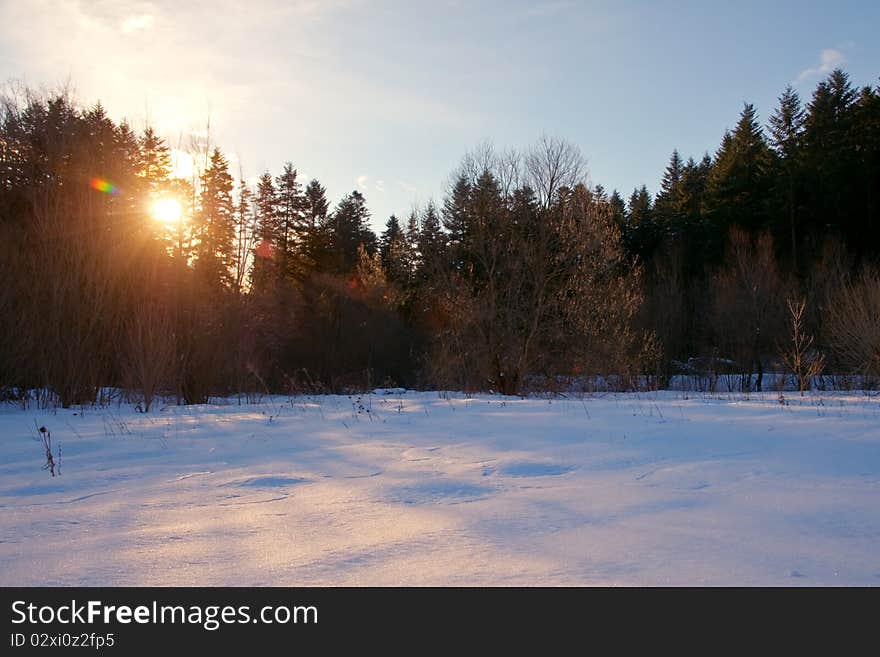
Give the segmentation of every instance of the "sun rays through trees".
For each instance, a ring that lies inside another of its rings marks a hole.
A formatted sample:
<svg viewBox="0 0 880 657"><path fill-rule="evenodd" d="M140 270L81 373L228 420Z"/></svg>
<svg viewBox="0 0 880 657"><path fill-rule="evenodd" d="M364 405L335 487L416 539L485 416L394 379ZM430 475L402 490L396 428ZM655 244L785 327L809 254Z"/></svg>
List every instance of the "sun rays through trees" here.
<svg viewBox="0 0 880 657"><path fill-rule="evenodd" d="M25 92L3 96L0 114L0 394L9 400L37 394L42 403L68 405L102 402L109 389L122 390L149 411L160 397L194 404L218 395L314 390L344 390L384 384L518 393L573 385L624 388L663 385L676 375L736 372L742 391L766 388L765 373L791 372L806 388L823 372L859 377L860 385L874 385L880 375L877 341L878 189L880 185L880 96L876 87L855 88L845 73L835 69L805 101L789 86L763 126L758 109L748 103L711 156L673 152L656 195L643 186L626 196L590 181L582 152L562 139L543 137L521 152L482 146L466 154L452 173L442 198L389 218L380 236L373 233L367 197L355 189L334 203L319 180L304 180L293 161L251 179L231 173L228 155L205 140L190 178L175 177L172 150L151 127L137 135L126 122L110 119L100 104L81 108L66 95Z"/></svg>

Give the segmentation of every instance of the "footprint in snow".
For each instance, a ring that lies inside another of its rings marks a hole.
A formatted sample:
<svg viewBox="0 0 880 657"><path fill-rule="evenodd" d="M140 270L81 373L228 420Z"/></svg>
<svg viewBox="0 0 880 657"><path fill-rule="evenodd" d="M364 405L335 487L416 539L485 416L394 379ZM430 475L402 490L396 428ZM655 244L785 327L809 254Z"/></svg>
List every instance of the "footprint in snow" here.
<svg viewBox="0 0 880 657"><path fill-rule="evenodd" d="M574 467L552 463L534 463L522 462L507 465L499 470L501 474L512 477L533 477L556 476L565 474L574 470Z"/></svg>
<svg viewBox="0 0 880 657"><path fill-rule="evenodd" d="M456 504L480 500L488 497L496 491L490 487L475 485L467 482L440 480L442 481L430 481L420 484L396 488L390 492L390 501L411 505L440 503L451 504Z"/></svg>
<svg viewBox="0 0 880 657"><path fill-rule="evenodd" d="M280 476L264 476L249 479L239 482L235 482L231 485L236 485L244 487L280 487L299 484L308 482L306 479Z"/></svg>

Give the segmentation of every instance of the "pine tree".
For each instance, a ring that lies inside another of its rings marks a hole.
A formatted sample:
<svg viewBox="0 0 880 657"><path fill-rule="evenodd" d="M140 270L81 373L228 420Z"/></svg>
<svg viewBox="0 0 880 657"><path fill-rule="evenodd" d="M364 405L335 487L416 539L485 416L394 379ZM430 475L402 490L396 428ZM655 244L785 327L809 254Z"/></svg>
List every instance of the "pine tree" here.
<svg viewBox="0 0 880 657"><path fill-rule="evenodd" d="M824 81L818 84L808 105L803 135L807 196L804 205L809 213L809 223L814 232L821 234L829 223L837 226L848 238L852 246L859 248L858 211L849 192L851 181L858 177L858 159L851 137L855 102L857 95L845 73L837 69Z"/></svg>
<svg viewBox="0 0 880 657"><path fill-rule="evenodd" d="M422 214L420 225L418 248L421 257L418 275L421 283L430 280L432 272L445 268L446 244L446 237L442 230L439 215L433 202L429 202Z"/></svg>
<svg viewBox="0 0 880 657"><path fill-rule="evenodd" d="M661 188L655 203L655 208L658 203L669 201L673 206L684 171L684 164L677 149L673 149L670 159L661 181Z"/></svg>
<svg viewBox="0 0 880 657"><path fill-rule="evenodd" d="M641 188L635 188L629 199L629 223L634 226L644 226L651 223L652 219L653 204L649 192L644 184Z"/></svg>
<svg viewBox="0 0 880 657"><path fill-rule="evenodd" d="M171 162L170 151L162 138L157 135L153 128L148 126L144 131L139 140L139 150L138 173L148 184L150 191L158 191L161 186L169 180L171 173Z"/></svg>
<svg viewBox="0 0 880 657"><path fill-rule="evenodd" d="M454 268L458 271L462 270L466 257L467 243L471 229L472 218L471 213L471 194L472 188L468 178L465 174L461 174L456 179L449 194L444 201L442 213L442 223L447 232L449 249Z"/></svg>
<svg viewBox="0 0 880 657"><path fill-rule="evenodd" d="M772 153L767 145L753 105L746 103L736 127L732 133L726 133L708 181L707 198L710 212L719 234L726 234L729 226L738 224L750 229L762 228L768 225L771 182Z"/></svg>
<svg viewBox="0 0 880 657"><path fill-rule="evenodd" d="M779 98L779 106L769 121L771 138L770 142L776 151L781 165L787 218L790 232L790 246L793 265L797 268L797 209L796 192L800 174L801 146L806 114L797 93L790 84Z"/></svg>
<svg viewBox="0 0 880 657"><path fill-rule="evenodd" d="M331 250L333 259L330 271L341 274L347 274L353 272L358 262L358 246L363 245L368 255L372 256L376 249L376 236L369 227L369 215L364 196L356 189L340 201L329 220Z"/></svg>
<svg viewBox="0 0 880 657"><path fill-rule="evenodd" d="M332 269L331 245L332 239L331 230L328 220L328 211L329 207L326 197L326 190L317 180L313 179L306 186L303 197L303 216L305 225L302 237L302 251L313 269L320 272L326 272Z"/></svg>
<svg viewBox="0 0 880 657"><path fill-rule="evenodd" d="M618 229L622 234L625 229L627 211L625 202L617 190L615 188L609 200L609 205L611 209L611 217Z"/></svg>
<svg viewBox="0 0 880 657"><path fill-rule="evenodd" d="M253 265L251 269L251 285L253 290L260 292L266 291L273 279L277 278L275 257L276 241L275 231L277 224L277 198L272 175L267 170L258 178L256 193L253 199L254 213L255 233Z"/></svg>
<svg viewBox="0 0 880 657"><path fill-rule="evenodd" d="M386 273L387 280L401 287L407 287L410 281L412 270L412 258L406 236L396 216L392 215L386 225L386 229L379 238L379 252L382 264Z"/></svg>
<svg viewBox="0 0 880 657"><path fill-rule="evenodd" d="M635 188L628 201L628 213L626 229L624 233L624 243L631 254L637 256L640 260L645 261L651 258L660 240L660 235L654 220L652 197L644 184L641 188Z"/></svg>
<svg viewBox="0 0 880 657"><path fill-rule="evenodd" d="M304 191L303 198L303 206L302 210L304 219L307 225L312 229L319 227L325 223L329 207L326 197L326 190L315 178L309 182Z"/></svg>
<svg viewBox="0 0 880 657"><path fill-rule="evenodd" d="M121 207L130 212L135 212L138 207L142 205L141 198L144 191L143 181L137 174L138 162L140 158L140 147L137 137L126 121L114 126L108 151L108 172L110 176L123 191L119 199Z"/></svg>
<svg viewBox="0 0 880 657"><path fill-rule="evenodd" d="M234 254L233 243L235 232L234 205L232 195L233 181L228 169L228 161L219 149L215 148L212 153L207 167L201 177L200 205L196 220L195 235L198 242L195 248L196 268L206 282L228 288L233 285L232 268L234 264Z"/></svg>
<svg viewBox="0 0 880 657"><path fill-rule="evenodd" d="M408 217L405 232L405 236L410 256L410 268L412 272L418 271L421 266L421 255L419 251L419 213L416 209L412 209Z"/></svg>
<svg viewBox="0 0 880 657"><path fill-rule="evenodd" d="M679 230L681 222L681 184L684 173L684 165L677 149L672 152L669 163L662 178L661 186L654 203L654 214L655 222L661 234L674 234Z"/></svg>
<svg viewBox="0 0 880 657"><path fill-rule="evenodd" d="M305 203L300 184L297 179L297 171L290 162L286 162L282 174L276 178L276 191L277 207L276 222L274 232L275 238L276 256L279 268L279 275L285 278L293 279L301 277L303 273L303 265L302 258L299 252L299 239L305 224L303 213Z"/></svg>
<svg viewBox="0 0 880 657"><path fill-rule="evenodd" d="M699 224L702 216L703 198L712 164L709 156L705 155L699 164L691 157L686 163L683 170L680 185L677 212L683 223L682 228L686 231L691 227Z"/></svg>
<svg viewBox="0 0 880 657"><path fill-rule="evenodd" d="M239 182L238 200L235 211L235 233L234 290L239 293L243 291L245 279L252 264L251 255L257 236L252 192L248 187L245 180Z"/></svg>
<svg viewBox="0 0 880 657"><path fill-rule="evenodd" d="M853 196L864 199L864 229L861 233L867 238L865 246L870 253L880 253L880 237L877 230L877 195L880 190L880 87L874 89L864 86L854 108L853 129L853 138L858 154L858 168L859 174L857 178L858 190Z"/></svg>

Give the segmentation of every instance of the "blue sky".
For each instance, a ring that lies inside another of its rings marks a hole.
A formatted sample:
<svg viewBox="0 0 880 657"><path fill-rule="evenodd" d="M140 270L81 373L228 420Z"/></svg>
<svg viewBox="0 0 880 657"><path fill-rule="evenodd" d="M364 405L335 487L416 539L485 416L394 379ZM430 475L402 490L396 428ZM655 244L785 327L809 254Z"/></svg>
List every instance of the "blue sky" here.
<svg viewBox="0 0 880 657"><path fill-rule="evenodd" d="M364 192L377 227L393 212L404 216L413 204L441 198L445 180L465 152L487 139L500 148L526 146L544 133L577 143L587 158L592 181L628 193L643 182L654 192L672 149L697 157L717 146L724 130L734 124L744 101L753 102L765 121L784 87L792 82L806 99L819 79L837 64L849 72L855 84L877 84L880 73L880 2L723 2L368 2L356 0L263 1L24 0L0 3L0 81L19 80L33 86L56 86L69 80L81 102L101 100L115 118L127 117L138 130L150 120L173 146L185 150L191 134L202 134L210 116L212 140L233 157L233 166L252 179L267 168L277 173L286 160L326 185L332 205L353 188Z"/></svg>

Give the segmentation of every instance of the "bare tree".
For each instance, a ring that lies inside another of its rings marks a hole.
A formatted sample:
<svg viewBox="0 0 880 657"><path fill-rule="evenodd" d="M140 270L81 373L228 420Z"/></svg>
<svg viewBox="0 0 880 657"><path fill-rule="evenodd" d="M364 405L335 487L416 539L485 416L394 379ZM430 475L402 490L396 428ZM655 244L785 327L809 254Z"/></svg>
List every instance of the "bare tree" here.
<svg viewBox="0 0 880 657"><path fill-rule="evenodd" d="M735 227L730 230L728 250L724 268L717 273L713 281L713 310L712 317L716 344L737 360L741 370L743 392L752 388L752 375L755 374L754 389L762 391L766 357L785 334L784 301L786 284L777 267L770 234L759 235L754 241L745 230Z"/></svg>
<svg viewBox="0 0 880 657"><path fill-rule="evenodd" d="M800 393L803 397L804 391L811 388L813 379L824 371L825 363L825 357L814 348L814 338L806 332L805 323L805 310L807 305L805 299L788 298L786 302L791 324L791 332L789 346L782 350L781 357L788 370L796 377Z"/></svg>
<svg viewBox="0 0 880 657"><path fill-rule="evenodd" d="M526 182L536 193L542 205L547 209L553 203L559 190L564 187L573 188L577 183L585 182L586 174L586 163L578 147L564 140L544 135L530 148L525 157Z"/></svg>

